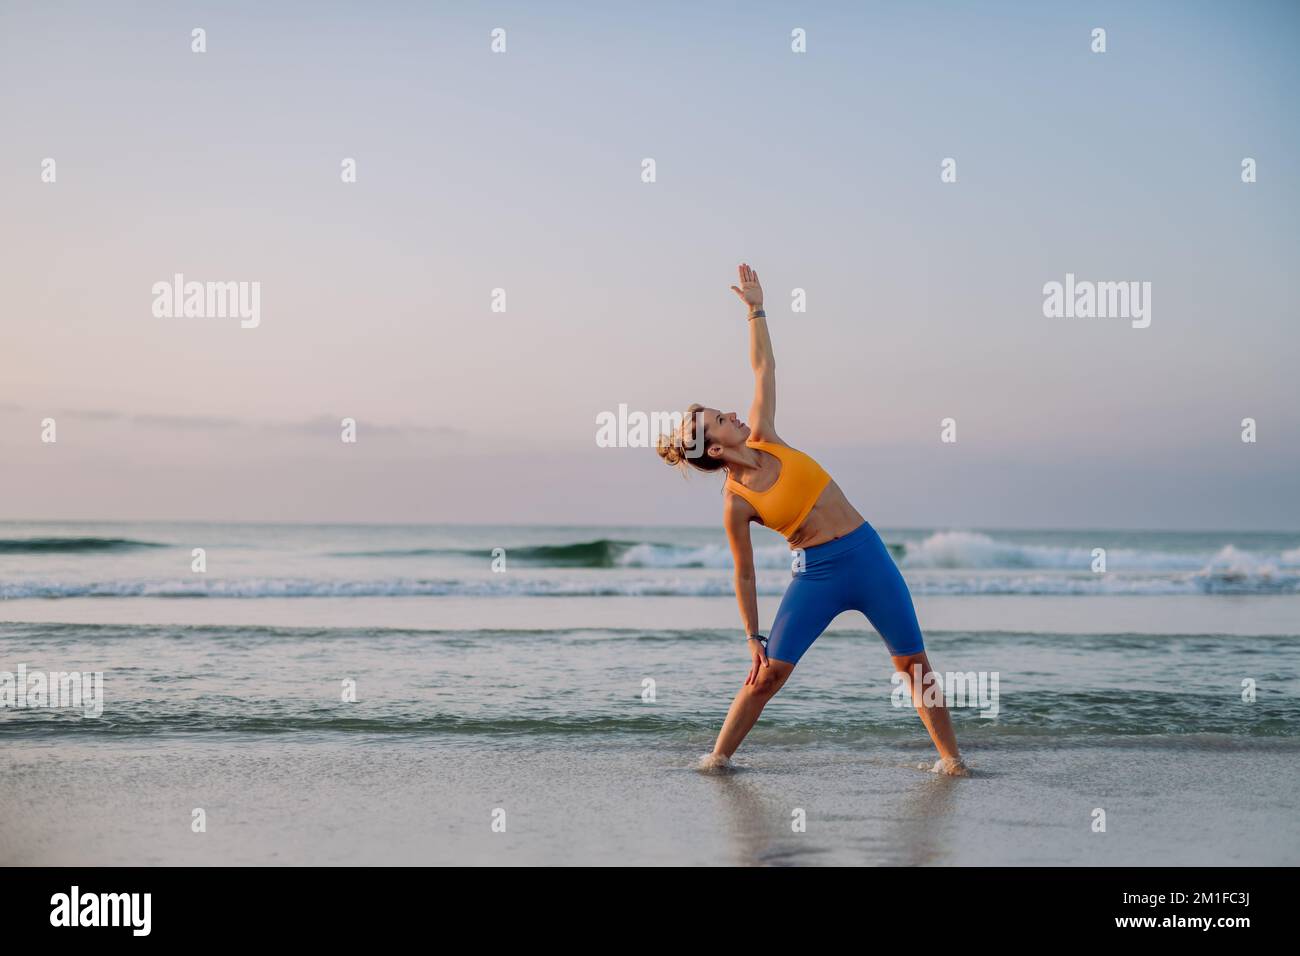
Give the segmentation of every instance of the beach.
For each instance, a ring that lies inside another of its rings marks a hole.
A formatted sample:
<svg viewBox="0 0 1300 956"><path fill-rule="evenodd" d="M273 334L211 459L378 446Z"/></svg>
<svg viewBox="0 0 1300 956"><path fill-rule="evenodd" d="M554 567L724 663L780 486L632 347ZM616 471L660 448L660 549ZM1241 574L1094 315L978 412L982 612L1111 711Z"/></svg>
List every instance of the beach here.
<svg viewBox="0 0 1300 956"><path fill-rule="evenodd" d="M1299 535L881 530L913 591L934 669L984 679L982 696L953 705L954 726L974 776L960 780L927 772L936 755L914 710L898 701L882 641L858 614L843 614L810 650L737 753L732 773L698 771L749 664L729 586L726 543L717 529L439 526L9 524L0 527L0 670L103 672L102 713L34 706L0 709L0 864L1049 865L1294 865L1300 857L1300 649ZM783 543L758 539L761 618L769 624L790 571ZM1093 543L1108 550L1105 575L1089 570ZM191 571L195 547L205 548L206 572Z"/></svg>

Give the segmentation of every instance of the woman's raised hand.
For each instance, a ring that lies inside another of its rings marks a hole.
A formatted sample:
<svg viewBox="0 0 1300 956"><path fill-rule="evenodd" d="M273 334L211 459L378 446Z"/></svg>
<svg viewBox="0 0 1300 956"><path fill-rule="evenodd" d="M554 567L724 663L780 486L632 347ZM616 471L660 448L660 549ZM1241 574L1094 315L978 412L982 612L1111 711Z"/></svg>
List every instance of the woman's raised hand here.
<svg viewBox="0 0 1300 956"><path fill-rule="evenodd" d="M747 265L742 263L738 268L740 286L731 286L731 290L745 303L750 310L761 309L763 305L763 292L756 272Z"/></svg>

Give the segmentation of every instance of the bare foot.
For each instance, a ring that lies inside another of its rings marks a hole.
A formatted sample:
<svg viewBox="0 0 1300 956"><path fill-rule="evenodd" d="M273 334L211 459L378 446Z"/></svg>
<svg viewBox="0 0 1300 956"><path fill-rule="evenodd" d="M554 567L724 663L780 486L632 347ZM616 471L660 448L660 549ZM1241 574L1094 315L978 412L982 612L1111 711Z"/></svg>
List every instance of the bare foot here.
<svg viewBox="0 0 1300 956"><path fill-rule="evenodd" d="M698 770L706 772L723 772L735 769L729 757L723 754L714 752L701 757L697 765Z"/></svg>
<svg viewBox="0 0 1300 956"><path fill-rule="evenodd" d="M936 761L930 771L958 777L969 777L971 773L961 756L949 758L942 758Z"/></svg>

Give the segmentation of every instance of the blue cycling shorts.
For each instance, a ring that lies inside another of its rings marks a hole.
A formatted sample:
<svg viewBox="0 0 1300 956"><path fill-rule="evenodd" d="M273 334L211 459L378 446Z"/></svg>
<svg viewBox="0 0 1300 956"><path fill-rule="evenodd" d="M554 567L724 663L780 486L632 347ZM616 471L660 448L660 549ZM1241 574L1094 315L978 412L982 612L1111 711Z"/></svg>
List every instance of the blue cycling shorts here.
<svg viewBox="0 0 1300 956"><path fill-rule="evenodd" d="M836 616L850 609L862 612L881 636L893 657L923 652L924 642L908 587L881 538L869 523L865 523L841 538L803 549L802 569L793 571L792 580L781 601L767 645L768 657L795 664Z"/></svg>

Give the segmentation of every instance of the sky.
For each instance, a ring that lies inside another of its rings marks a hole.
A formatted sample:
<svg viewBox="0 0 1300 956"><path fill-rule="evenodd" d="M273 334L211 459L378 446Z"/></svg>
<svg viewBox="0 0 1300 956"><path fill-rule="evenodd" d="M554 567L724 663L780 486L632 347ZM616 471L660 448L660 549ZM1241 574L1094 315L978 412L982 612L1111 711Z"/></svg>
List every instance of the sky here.
<svg viewBox="0 0 1300 956"><path fill-rule="evenodd" d="M1300 331L1294 282L1300 257L1300 146L1294 102L1300 79L1300 6L1293 3L282 3L8 3L0 16L0 519L706 524L720 521L720 481L700 474L684 482L645 448L599 448L596 417L607 411L676 411L695 401L747 415L752 389L744 311L729 289L741 260L760 272L777 362L780 436L819 459L869 521L882 527L1300 529ZM1085 280L1151 282L1151 320L1045 317L1043 286L1069 274ZM260 319L155 315L155 282L259 282ZM340 441L342 418L357 421L356 443ZM956 420L956 442L940 441L943 419ZM1257 182L1241 182L1245 157L1256 160ZM1256 442L1241 441L1243 418L1256 420ZM1094 28L1106 30L1106 52L1092 52ZM205 30L206 52L192 52L193 29ZM946 158L956 160L956 182L940 180ZM805 31L806 53L791 51L793 30ZM356 182L342 181L343 160L356 160ZM42 441L44 419L56 420L56 442Z"/></svg>

